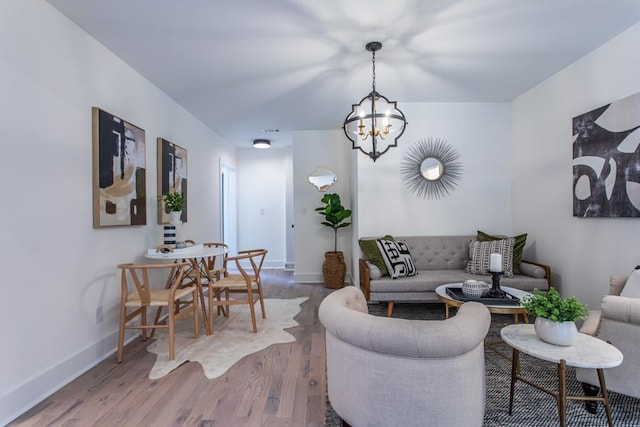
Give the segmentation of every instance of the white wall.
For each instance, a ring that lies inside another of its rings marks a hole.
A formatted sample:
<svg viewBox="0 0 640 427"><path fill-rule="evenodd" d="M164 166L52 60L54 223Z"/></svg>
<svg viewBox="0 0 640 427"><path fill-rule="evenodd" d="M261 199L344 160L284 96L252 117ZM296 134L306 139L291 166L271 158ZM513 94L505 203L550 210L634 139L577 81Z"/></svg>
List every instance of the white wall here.
<svg viewBox="0 0 640 427"><path fill-rule="evenodd" d="M308 175L315 170L317 166L325 166L336 174L337 182L328 189L327 193L338 193L344 207L350 210L353 205L351 169L350 164L354 154L342 130L334 131L307 131L295 132L293 140L293 173L295 234L294 239L294 256L295 262L294 281L301 283L322 283L322 266L325 252L334 250L334 232L321 224L323 218L314 209L322 205L321 199L325 193L320 192L308 182ZM351 240L353 227L338 229L338 250L344 252L347 266L347 281L350 281L351 267Z"/></svg>
<svg viewBox="0 0 640 427"><path fill-rule="evenodd" d="M219 239L219 199L218 166L220 157L228 164L235 165L235 150L209 129L45 2L38 0L5 0L0 3L0 128L4 159L0 175L3 197L2 222L5 226L2 241L3 306L0 320L4 326L3 362L0 366L0 426L104 358L111 357L116 345L117 313L120 292L116 266L120 262L143 261L142 252L161 241L161 228L157 225L156 198L156 137L163 137L188 149L189 219L184 233L199 240ZM147 225L92 229L92 165L91 106L98 106L146 130ZM104 321L97 322L98 310L103 312Z"/></svg>
<svg viewBox="0 0 640 427"><path fill-rule="evenodd" d="M266 149L245 149L237 150L238 164L238 218L239 230L238 249L264 248L268 250L264 267L272 267L283 268L286 261L286 239L287 227L291 227L286 221L288 180L290 180L291 156L291 147L278 149L274 148Z"/></svg>
<svg viewBox="0 0 640 427"><path fill-rule="evenodd" d="M593 308L599 307L601 296L608 292L608 282L610 274L627 274L639 263L638 246L640 239L640 224L638 218L574 218L572 210L572 118L578 115L640 91L640 63L637 53L640 47L640 23L628 30L552 77L512 101L512 154L510 158L512 182L512 208L515 228L528 233L536 239L536 245L525 250L525 255L551 265L554 283L566 295L575 295Z"/></svg>
<svg viewBox="0 0 640 427"><path fill-rule="evenodd" d="M438 235L475 234L478 229L492 233L509 234L513 232L511 221L510 202L510 182L508 162L508 134L509 124L508 105L503 103L399 103L399 107L404 113L408 122L404 135L398 140L398 147L392 148L375 162L362 154L358 154L358 226L357 237L390 235ZM439 199L420 198L406 187L401 174L403 158L410 147L421 139L438 138L446 140L459 154L463 169L462 176L456 189L446 196Z"/></svg>

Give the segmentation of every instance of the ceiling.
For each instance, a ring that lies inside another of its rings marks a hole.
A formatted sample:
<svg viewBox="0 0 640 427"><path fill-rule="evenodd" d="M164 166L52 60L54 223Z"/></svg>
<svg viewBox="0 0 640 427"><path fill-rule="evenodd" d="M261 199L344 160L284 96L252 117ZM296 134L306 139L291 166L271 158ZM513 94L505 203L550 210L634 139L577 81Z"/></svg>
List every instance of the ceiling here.
<svg viewBox="0 0 640 427"><path fill-rule="evenodd" d="M399 104L413 102L507 102L607 41L640 20L640 0L237 0L229 1L197 0L46 0L234 146L249 147L253 138L271 138L274 147L290 145L292 131L339 129L352 105L371 92L371 54L363 48L368 41L381 40L384 48L376 54L376 86L379 92Z"/></svg>

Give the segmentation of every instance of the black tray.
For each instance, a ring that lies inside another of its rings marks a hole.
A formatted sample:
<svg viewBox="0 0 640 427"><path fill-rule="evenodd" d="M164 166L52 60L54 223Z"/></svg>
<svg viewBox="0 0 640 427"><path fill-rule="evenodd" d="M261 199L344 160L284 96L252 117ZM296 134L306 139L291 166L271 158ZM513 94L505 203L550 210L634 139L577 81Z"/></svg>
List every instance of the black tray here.
<svg viewBox="0 0 640 427"><path fill-rule="evenodd" d="M519 306L520 300L514 296L504 291L505 297L501 298L488 296L484 297L468 297L463 294L461 288L453 288L447 287L446 290L448 295L454 299L458 301L465 302L474 301L489 305Z"/></svg>

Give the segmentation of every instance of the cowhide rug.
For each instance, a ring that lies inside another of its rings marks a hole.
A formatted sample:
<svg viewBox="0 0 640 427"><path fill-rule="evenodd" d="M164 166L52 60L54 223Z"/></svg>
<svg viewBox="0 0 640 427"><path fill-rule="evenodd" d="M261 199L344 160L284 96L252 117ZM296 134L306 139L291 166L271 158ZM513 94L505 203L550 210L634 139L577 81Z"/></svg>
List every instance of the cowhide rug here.
<svg viewBox="0 0 640 427"><path fill-rule="evenodd" d="M149 374L150 379L161 378L187 361L195 361L201 364L207 378L211 379L219 377L238 361L247 355L264 349L273 344L294 342L295 338L284 330L299 325L293 318L301 311L300 305L309 297L301 297L292 299L265 299L266 319L262 319L259 302L255 305L258 333L252 333L251 320L248 304L232 306L229 318L216 315L214 319L214 333L209 336L205 335L201 324L201 334L198 339L194 339L192 318L188 316L178 321L176 325L175 342L175 357L173 361L168 360L168 330L164 329L156 330L156 340L146 349L150 352L157 354L157 359ZM202 315L198 318L202 324Z"/></svg>

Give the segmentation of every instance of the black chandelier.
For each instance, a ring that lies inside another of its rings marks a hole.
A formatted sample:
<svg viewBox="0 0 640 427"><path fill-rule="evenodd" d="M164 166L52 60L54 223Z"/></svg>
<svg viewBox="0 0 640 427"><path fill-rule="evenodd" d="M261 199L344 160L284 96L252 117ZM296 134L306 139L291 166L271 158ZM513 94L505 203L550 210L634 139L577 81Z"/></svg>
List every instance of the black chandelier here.
<svg viewBox="0 0 640 427"><path fill-rule="evenodd" d="M366 50L372 52L372 91L357 104L352 104L352 110L346 118L343 127L345 134L352 142L352 149L358 149L375 161L392 147L397 147L397 140L403 133L407 124L404 114L397 107L395 101L390 101L376 91L375 72L375 53L382 48L382 43L374 41L366 44Z"/></svg>

